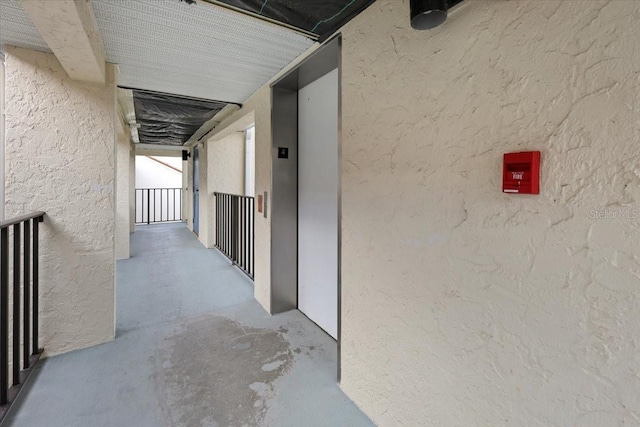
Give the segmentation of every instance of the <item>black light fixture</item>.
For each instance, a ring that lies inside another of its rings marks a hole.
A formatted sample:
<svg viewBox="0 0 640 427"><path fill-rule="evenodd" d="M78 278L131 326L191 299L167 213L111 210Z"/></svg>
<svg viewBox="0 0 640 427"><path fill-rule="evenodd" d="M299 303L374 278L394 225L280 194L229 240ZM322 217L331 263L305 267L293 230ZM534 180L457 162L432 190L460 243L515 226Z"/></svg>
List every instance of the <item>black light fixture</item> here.
<svg viewBox="0 0 640 427"><path fill-rule="evenodd" d="M447 18L447 4L446 0L410 0L411 16L411 27L417 30L423 30L435 28L444 22Z"/></svg>
<svg viewBox="0 0 640 427"><path fill-rule="evenodd" d="M187 150L182 150L182 159L183 161L187 161L190 156L191 158L191 155L189 151Z"/></svg>

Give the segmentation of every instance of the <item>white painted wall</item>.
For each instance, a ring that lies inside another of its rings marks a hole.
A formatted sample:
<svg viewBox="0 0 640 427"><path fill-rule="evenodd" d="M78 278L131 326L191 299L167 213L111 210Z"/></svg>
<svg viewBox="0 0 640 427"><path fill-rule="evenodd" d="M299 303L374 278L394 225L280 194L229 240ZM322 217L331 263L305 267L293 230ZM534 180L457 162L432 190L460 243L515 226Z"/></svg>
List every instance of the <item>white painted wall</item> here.
<svg viewBox="0 0 640 427"><path fill-rule="evenodd" d="M207 204L201 208L208 210L208 217L211 222L215 221L216 209L214 192L234 194L244 194L245 186L245 140L243 131L238 131L220 139L210 138L206 142L208 163L200 163L206 169L207 193L200 192L201 202L205 196ZM208 234L206 238L201 231L201 241L208 247L215 247L215 227L211 223L206 230Z"/></svg>
<svg viewBox="0 0 640 427"><path fill-rule="evenodd" d="M146 156L136 156L135 174L136 178L136 188L182 188L182 173L164 165L158 162L166 163L177 169L182 170L182 160L178 157L153 157L157 162Z"/></svg>
<svg viewBox="0 0 640 427"><path fill-rule="evenodd" d="M640 219L634 215L640 207L640 57L639 53L640 1L468 1L438 30L420 32L409 28L409 1L379 0L343 29L343 97L342 388L380 426L572 426L589 427L640 425L640 259ZM501 154L520 150L542 150L541 192L540 196L501 194ZM606 209L631 216L603 219L595 217Z"/></svg>
<svg viewBox="0 0 640 427"><path fill-rule="evenodd" d="M116 260L124 259L128 259L130 255L131 203L130 175L131 169L130 164L132 148L129 137L128 125L124 124L119 116L116 116L116 135L117 140L116 149L116 197L117 201L116 208L115 239L115 248Z"/></svg>
<svg viewBox="0 0 640 427"><path fill-rule="evenodd" d="M130 202L129 200L130 218L130 233L135 233L135 172L136 158L135 151L132 146L129 155L130 155L129 164L129 194Z"/></svg>
<svg viewBox="0 0 640 427"><path fill-rule="evenodd" d="M5 60L4 53L0 51L0 221L4 220L5 216L5 155L4 157L5 149Z"/></svg>
<svg viewBox="0 0 640 427"><path fill-rule="evenodd" d="M48 356L113 340L115 331L114 299L115 169L115 88L113 67L108 67L108 82L106 86L84 84L70 80L54 55L18 48L6 47L6 213L9 217L37 210L47 211L47 217L41 227L40 296L41 319L40 324L41 343Z"/></svg>
<svg viewBox="0 0 640 427"><path fill-rule="evenodd" d="M232 194L237 194L244 195L245 163L245 140L243 131L238 131L220 139L210 138L207 143L208 151L210 160L207 165L208 173L209 188L212 192L217 191Z"/></svg>
<svg viewBox="0 0 640 427"><path fill-rule="evenodd" d="M202 244L207 248L212 248L215 242L211 240L210 228L213 226L210 223L213 219L212 197L210 195L207 176L208 172L208 160L209 156L207 144L203 144L199 149L199 167L198 171L199 181L199 226L198 237Z"/></svg>

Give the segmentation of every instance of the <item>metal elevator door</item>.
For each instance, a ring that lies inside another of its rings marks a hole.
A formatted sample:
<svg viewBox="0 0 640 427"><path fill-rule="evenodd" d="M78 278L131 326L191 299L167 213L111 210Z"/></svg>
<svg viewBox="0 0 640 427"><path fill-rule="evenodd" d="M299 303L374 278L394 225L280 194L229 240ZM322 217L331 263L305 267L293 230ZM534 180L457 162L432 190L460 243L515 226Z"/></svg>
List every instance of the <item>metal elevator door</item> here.
<svg viewBox="0 0 640 427"><path fill-rule="evenodd" d="M199 150L195 146L193 154L193 230L195 234L199 234Z"/></svg>
<svg viewBox="0 0 640 427"><path fill-rule="evenodd" d="M334 70L299 90L298 97L298 309L334 338L337 338L338 324L338 203L339 181L338 146L338 71Z"/></svg>

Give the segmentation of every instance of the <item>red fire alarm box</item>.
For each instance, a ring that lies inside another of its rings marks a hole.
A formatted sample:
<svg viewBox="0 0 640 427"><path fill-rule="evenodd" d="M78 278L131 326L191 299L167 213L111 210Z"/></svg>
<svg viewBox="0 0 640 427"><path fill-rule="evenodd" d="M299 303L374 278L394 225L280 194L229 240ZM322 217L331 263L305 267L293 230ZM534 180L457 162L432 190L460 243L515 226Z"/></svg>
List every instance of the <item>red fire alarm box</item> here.
<svg viewBox="0 0 640 427"><path fill-rule="evenodd" d="M529 152L504 153L503 178L503 192L508 193L533 194L539 194L539 179L540 157L540 151L533 151Z"/></svg>

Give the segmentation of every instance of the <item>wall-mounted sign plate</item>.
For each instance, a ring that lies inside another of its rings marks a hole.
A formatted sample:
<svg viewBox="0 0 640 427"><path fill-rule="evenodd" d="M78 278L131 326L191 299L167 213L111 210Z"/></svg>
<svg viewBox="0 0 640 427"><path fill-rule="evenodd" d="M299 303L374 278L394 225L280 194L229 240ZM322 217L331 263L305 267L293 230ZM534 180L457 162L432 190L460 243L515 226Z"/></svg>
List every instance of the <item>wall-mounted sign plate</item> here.
<svg viewBox="0 0 640 427"><path fill-rule="evenodd" d="M286 147L279 147L278 150L278 158L284 159L288 159L288 148Z"/></svg>

